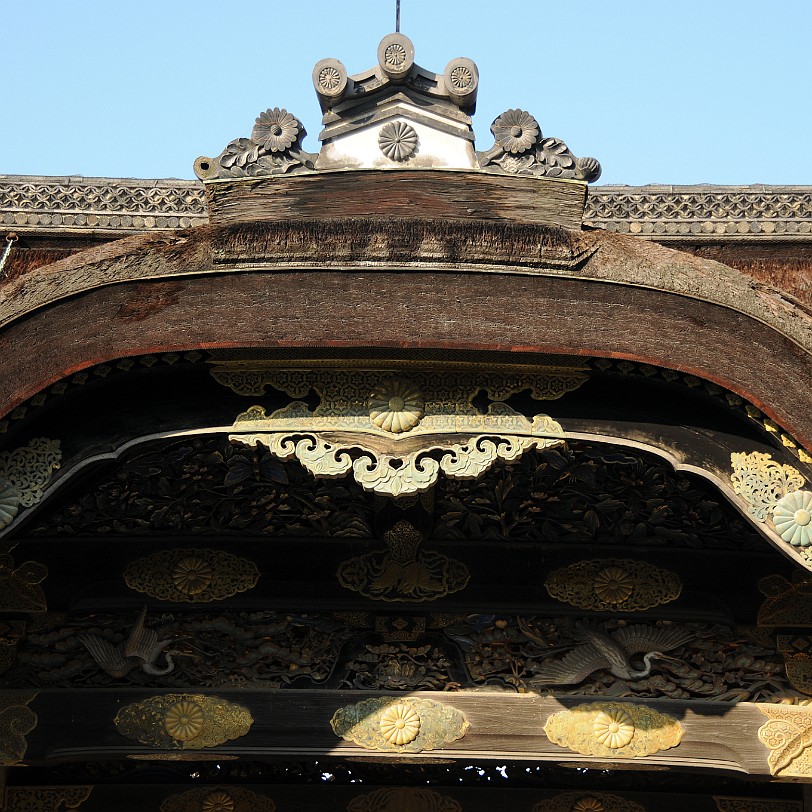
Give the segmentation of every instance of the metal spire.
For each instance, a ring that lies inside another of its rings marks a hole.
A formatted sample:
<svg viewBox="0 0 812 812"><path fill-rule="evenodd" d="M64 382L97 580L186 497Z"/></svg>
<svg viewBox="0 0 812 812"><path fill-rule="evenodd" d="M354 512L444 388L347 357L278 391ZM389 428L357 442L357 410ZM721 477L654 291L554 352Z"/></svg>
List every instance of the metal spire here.
<svg viewBox="0 0 812 812"><path fill-rule="evenodd" d="M396 0L396 22L395 29L396 33L400 33L400 7L401 5L400 0Z"/></svg>

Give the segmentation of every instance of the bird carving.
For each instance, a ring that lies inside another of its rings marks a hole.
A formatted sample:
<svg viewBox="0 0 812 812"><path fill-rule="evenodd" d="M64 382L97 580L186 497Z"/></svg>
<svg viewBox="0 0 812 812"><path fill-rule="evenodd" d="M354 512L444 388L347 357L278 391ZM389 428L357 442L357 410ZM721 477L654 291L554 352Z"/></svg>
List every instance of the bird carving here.
<svg viewBox="0 0 812 812"><path fill-rule="evenodd" d="M671 651L686 643L694 636L692 632L678 626L651 627L641 624L621 627L610 634L585 621L577 626L577 635L582 643L560 659L545 664L533 680L543 684L578 684L598 670L606 669L619 678L629 680L640 679L649 675L654 659L674 659L665 656L662 652ZM635 668L632 662L632 655L643 654L643 668Z"/></svg>
<svg viewBox="0 0 812 812"><path fill-rule="evenodd" d="M145 628L146 608L145 606L125 642L114 645L98 635L88 632L79 633L78 639L85 647L99 667L115 679L122 679L133 669L140 667L143 672L152 675L166 675L174 669L174 663L170 653L164 652L166 666L162 668L157 665L157 659L172 639L159 640L156 630Z"/></svg>

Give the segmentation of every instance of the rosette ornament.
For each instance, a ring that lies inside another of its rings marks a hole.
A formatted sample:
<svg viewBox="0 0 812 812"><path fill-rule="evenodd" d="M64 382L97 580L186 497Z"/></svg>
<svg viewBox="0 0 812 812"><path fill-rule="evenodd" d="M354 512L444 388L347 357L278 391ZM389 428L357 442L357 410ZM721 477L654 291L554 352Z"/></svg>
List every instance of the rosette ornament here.
<svg viewBox="0 0 812 812"><path fill-rule="evenodd" d="M796 547L807 547L812 545L812 492L806 491L796 491L788 494L778 501L773 510L773 521L777 532L783 540Z"/></svg>
<svg viewBox="0 0 812 812"><path fill-rule="evenodd" d="M594 723L594 734L597 741L601 744L611 749L616 749L626 746L632 739L635 732L635 726L631 717L626 711L619 709L612 709L598 714Z"/></svg>
<svg viewBox="0 0 812 812"><path fill-rule="evenodd" d="M0 530L9 525L17 514L21 503L21 495L17 488L13 486L11 482L3 478L0 478Z"/></svg>
<svg viewBox="0 0 812 812"><path fill-rule="evenodd" d="M420 732L420 716L413 707L404 703L398 703L387 708L382 714L380 720L380 728L382 736L391 743L400 746L407 744L415 740Z"/></svg>
<svg viewBox="0 0 812 812"><path fill-rule="evenodd" d="M383 383L372 392L368 401L368 407L370 411L370 419L373 424L384 431L396 434L408 431L418 424L424 413L424 399L422 394L416 386L407 380L396 378Z"/></svg>
<svg viewBox="0 0 812 812"><path fill-rule="evenodd" d="M198 703L188 700L181 700L170 707L165 714L164 727L167 733L175 740L185 742L193 740L202 732L204 723L204 714L203 709Z"/></svg>
<svg viewBox="0 0 812 812"><path fill-rule="evenodd" d="M526 111L519 109L510 109L501 114L492 124L491 129L497 145L507 153L516 154L523 153L535 145L540 135L540 128L535 118Z"/></svg>
<svg viewBox="0 0 812 812"><path fill-rule="evenodd" d="M283 152L292 146L297 140L302 130L301 122L283 108L273 108L262 112L257 118L252 133L252 140L272 153Z"/></svg>
<svg viewBox="0 0 812 812"><path fill-rule="evenodd" d="M405 161L415 153L417 147L418 137L417 132L409 125L403 122L392 122L383 126L379 134L378 141L380 149L387 158L397 162Z"/></svg>

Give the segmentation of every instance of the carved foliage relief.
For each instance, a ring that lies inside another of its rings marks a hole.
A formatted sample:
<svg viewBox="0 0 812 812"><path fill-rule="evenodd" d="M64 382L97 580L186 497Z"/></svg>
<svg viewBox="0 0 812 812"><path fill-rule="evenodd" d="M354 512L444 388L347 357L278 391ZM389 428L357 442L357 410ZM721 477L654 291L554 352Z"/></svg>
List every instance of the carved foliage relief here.
<svg viewBox="0 0 812 812"><path fill-rule="evenodd" d="M758 731L759 738L770 751L768 759L771 774L782 776L812 777L812 752L809 748L812 743L812 712L808 706L770 705L762 705L759 709L769 720Z"/></svg>
<svg viewBox="0 0 812 812"><path fill-rule="evenodd" d="M174 795L166 799L160 806L160 812L275 812L276 806L271 798L236 786L210 787L192 790Z"/></svg>
<svg viewBox="0 0 812 812"><path fill-rule="evenodd" d="M402 812L406 810L415 810L415 812L462 812L462 806L454 799L449 796L427 788L413 787L387 787L354 798L347 806L347 812Z"/></svg>
<svg viewBox="0 0 812 812"><path fill-rule="evenodd" d="M62 454L59 441L42 438L36 438L27 445L10 451L0 452L0 530L7 526L14 520L20 509L30 507L40 501L54 471L59 468Z"/></svg>
<svg viewBox="0 0 812 812"><path fill-rule="evenodd" d="M9 766L20 763L24 758L27 747L26 735L35 728L38 720L36 714L29 706L36 696L36 692L20 693L10 693L0 693L0 767Z"/></svg>
<svg viewBox="0 0 812 812"><path fill-rule="evenodd" d="M59 812L63 810L74 810L80 808L83 803L89 799L93 786L64 786L56 787L34 786L5 788L6 802L4 808L5 812Z"/></svg>

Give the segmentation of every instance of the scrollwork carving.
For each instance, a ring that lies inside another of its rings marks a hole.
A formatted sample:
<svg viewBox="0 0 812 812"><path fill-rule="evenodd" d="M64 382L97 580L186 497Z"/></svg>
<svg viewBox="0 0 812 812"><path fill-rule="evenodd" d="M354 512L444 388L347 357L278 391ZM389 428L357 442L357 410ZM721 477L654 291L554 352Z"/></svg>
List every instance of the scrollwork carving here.
<svg viewBox="0 0 812 812"><path fill-rule="evenodd" d="M39 612L47 611L46 597L40 584L48 577L48 568L43 564L33 561L27 561L16 567L13 557L7 552L0 552L0 611Z"/></svg>
<svg viewBox="0 0 812 812"><path fill-rule="evenodd" d="M772 800L757 798L727 797L713 796L719 812L803 812L803 803L799 802L783 800Z"/></svg>
<svg viewBox="0 0 812 812"><path fill-rule="evenodd" d="M765 522L781 499L787 495L800 489L804 483L804 478L798 470L791 466L774 461L769 453L755 452L751 453L731 453L731 462L733 470L731 481L734 492L744 498L749 513L759 522Z"/></svg>
<svg viewBox="0 0 812 812"><path fill-rule="evenodd" d="M59 468L62 454L59 441L45 438L35 438L28 445L9 451L0 452L0 529L9 525L14 519L21 508L28 508L39 502L55 470Z"/></svg>
<svg viewBox="0 0 812 812"><path fill-rule="evenodd" d="M770 751L768 759L771 774L781 776L812 777L812 752L809 747L812 743L812 712L809 707L784 705L760 705L759 709L769 720L758 730L758 736L761 741Z"/></svg>
<svg viewBox="0 0 812 812"><path fill-rule="evenodd" d="M369 750L414 753L443 748L464 736L469 726L466 716L456 708L429 700L411 697L407 699L384 698L369 699L338 709L332 718L331 725L336 735Z"/></svg>
<svg viewBox="0 0 812 812"><path fill-rule="evenodd" d="M386 787L354 798L347 806L347 812L402 812L402 810L414 810L414 812L462 812L462 807L457 801L432 789L416 787Z"/></svg>
<svg viewBox="0 0 812 812"><path fill-rule="evenodd" d="M89 798L93 788L92 786L64 786L60 787L38 786L17 786L5 788L6 803L3 807L5 812L58 812L78 809Z"/></svg>

